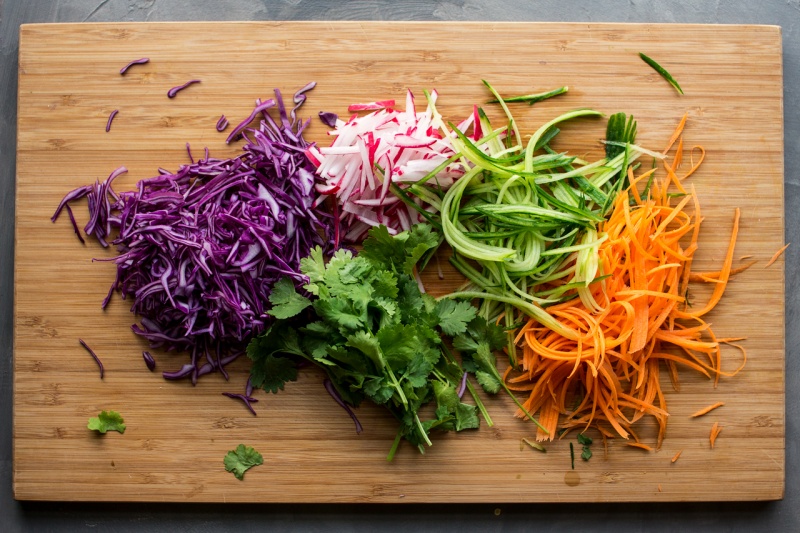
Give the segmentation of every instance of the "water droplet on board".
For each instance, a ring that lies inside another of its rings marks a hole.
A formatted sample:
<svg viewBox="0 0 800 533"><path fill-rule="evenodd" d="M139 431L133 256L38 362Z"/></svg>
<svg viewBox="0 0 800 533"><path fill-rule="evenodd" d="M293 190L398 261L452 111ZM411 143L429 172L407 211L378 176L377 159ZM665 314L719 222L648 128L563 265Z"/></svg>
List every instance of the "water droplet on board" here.
<svg viewBox="0 0 800 533"><path fill-rule="evenodd" d="M578 486L580 483L580 476L578 472L570 470L571 471L567 471L564 477L564 482L569 486Z"/></svg>

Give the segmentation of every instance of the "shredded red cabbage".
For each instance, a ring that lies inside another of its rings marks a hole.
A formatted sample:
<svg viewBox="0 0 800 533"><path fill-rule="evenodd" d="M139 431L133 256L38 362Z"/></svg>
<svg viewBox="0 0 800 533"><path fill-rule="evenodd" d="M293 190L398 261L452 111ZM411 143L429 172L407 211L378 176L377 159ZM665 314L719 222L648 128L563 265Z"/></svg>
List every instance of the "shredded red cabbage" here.
<svg viewBox="0 0 800 533"><path fill-rule="evenodd" d="M326 378L324 381L325 388L333 399L345 410L354 422L357 435L363 431L363 427L353 411L342 399L338 392L330 380Z"/></svg>
<svg viewBox="0 0 800 533"><path fill-rule="evenodd" d="M151 353L147 351L143 351L142 354L143 358L148 369L152 371L155 369L156 363L156 362Z"/></svg>
<svg viewBox="0 0 800 533"><path fill-rule="evenodd" d="M239 393L222 392L221 394L228 397L233 399L237 399L243 402L244 404L250 411L254 416L258 416L251 404L252 403L257 403L259 400L248 395L239 394Z"/></svg>
<svg viewBox="0 0 800 533"><path fill-rule="evenodd" d="M103 379L104 375L104 365L96 354L82 339L78 339L79 343L83 346L92 357L95 361L99 367L100 371L100 378Z"/></svg>
<svg viewBox="0 0 800 533"><path fill-rule="evenodd" d="M110 131L111 125L114 118L118 113L119 111L118 109L114 109L110 114L108 118L105 131L108 132Z"/></svg>
<svg viewBox="0 0 800 533"><path fill-rule="evenodd" d="M216 125L216 129L219 133L223 131L227 128L229 124L228 120L223 113L218 121Z"/></svg>
<svg viewBox="0 0 800 533"><path fill-rule="evenodd" d="M87 196L90 218L84 230L105 246L113 228L119 235L110 242L117 247L118 255L108 260L117 264L116 278L101 306L105 307L115 290L134 300L130 310L140 317L141 326L134 324L131 329L148 340L152 348L191 353L191 361L176 371L162 373L167 380L191 377L193 383L201 375L217 370L227 376L224 366L242 354L250 337L261 332L268 321L268 297L275 282L288 275L301 285L307 281L299 271L299 262L317 244L330 251L333 239L332 216L312 209L316 198L314 167L304 155L309 145L301 135L310 121L289 120L279 92L275 90L279 117L276 121L264 109L259 128L241 131L247 141L241 153L232 159L211 159L207 151L204 158L182 167L175 173L165 173L139 182L136 190L117 194L110 185L125 169L117 168L105 182L79 188L67 194L52 217L53 222L69 201Z"/></svg>
<svg viewBox="0 0 800 533"><path fill-rule="evenodd" d="M179 92L193 84L202 82L198 79L194 79L187 82L181 85L172 88L168 90L167 95L170 98L174 98L177 94Z"/></svg>
<svg viewBox="0 0 800 533"><path fill-rule="evenodd" d="M128 69L135 65L144 64L148 63L150 59L145 57L140 59L134 60L129 63L120 69L120 74L123 75L127 72Z"/></svg>

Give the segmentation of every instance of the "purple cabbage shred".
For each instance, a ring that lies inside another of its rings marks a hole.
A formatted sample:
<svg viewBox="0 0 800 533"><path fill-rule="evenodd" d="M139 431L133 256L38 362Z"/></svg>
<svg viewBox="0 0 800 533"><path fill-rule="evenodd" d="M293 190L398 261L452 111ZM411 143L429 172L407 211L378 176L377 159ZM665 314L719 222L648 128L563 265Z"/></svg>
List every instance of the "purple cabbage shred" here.
<svg viewBox="0 0 800 533"><path fill-rule="evenodd" d="M259 399L257 399L245 394L232 393L228 392L224 392L221 394L230 398L241 400L254 416L258 416L251 404L252 403L257 403Z"/></svg>
<svg viewBox="0 0 800 533"><path fill-rule="evenodd" d="M82 339L78 339L79 343L83 346L92 357L95 361L99 367L100 371L100 378L103 379L104 375L104 365L96 354Z"/></svg>
<svg viewBox="0 0 800 533"><path fill-rule="evenodd" d="M111 126L113 120L118 113L119 111L118 109L114 109L110 114L108 118L105 131L109 133Z"/></svg>
<svg viewBox="0 0 800 533"><path fill-rule="evenodd" d="M174 98L177 94L179 92L185 89L191 85L202 81L198 79L194 79L187 82L181 85L173 87L167 91L167 96L170 98Z"/></svg>
<svg viewBox="0 0 800 533"><path fill-rule="evenodd" d="M333 399L344 409L355 423L356 433L359 434L363 431L363 427L353 411L343 400L331 381L327 377L324 381L325 388Z"/></svg>
<svg viewBox="0 0 800 533"><path fill-rule="evenodd" d="M112 181L127 170L123 166L113 172L106 181L74 189L65 196L52 218L54 222L68 203L83 197L88 199L89 221L83 231L104 246L115 245L118 255L104 260L116 263L116 276L102 305L104 309L114 292L132 300L131 309L141 322L132 326L134 332L149 341L151 349L188 353L191 359L178 370L162 373L166 379L196 378L218 370L227 378L225 366L243 353L250 338L262 332L270 321L268 297L275 282L288 275L300 285L307 281L299 271L300 261L317 245L329 253L333 244L333 220L329 214L312 209L316 197L314 167L304 154L310 145L301 135L309 121L289 120L279 92L275 90L279 115L275 120L266 111L258 126L241 130L246 142L241 152L231 159L214 159L208 155L171 173L160 169L157 176L139 181L134 191L116 193L112 187Z"/></svg>
<svg viewBox="0 0 800 533"><path fill-rule="evenodd" d="M149 58L144 58L134 60L129 63L120 69L120 74L122 75L126 74L127 70L131 68L132 66L136 65L145 64L149 62Z"/></svg>
<svg viewBox="0 0 800 533"><path fill-rule="evenodd" d="M142 354L145 363L147 367L150 371L154 370L156 366L156 362L151 353L147 351L143 351Z"/></svg>
<svg viewBox="0 0 800 533"><path fill-rule="evenodd" d="M320 111L319 116L320 120L329 127L334 128L338 119L338 115L332 112L326 112Z"/></svg>
<svg viewBox="0 0 800 533"><path fill-rule="evenodd" d="M222 132L227 128L229 124L228 120L223 113L218 121L216 125L216 129L218 132Z"/></svg>

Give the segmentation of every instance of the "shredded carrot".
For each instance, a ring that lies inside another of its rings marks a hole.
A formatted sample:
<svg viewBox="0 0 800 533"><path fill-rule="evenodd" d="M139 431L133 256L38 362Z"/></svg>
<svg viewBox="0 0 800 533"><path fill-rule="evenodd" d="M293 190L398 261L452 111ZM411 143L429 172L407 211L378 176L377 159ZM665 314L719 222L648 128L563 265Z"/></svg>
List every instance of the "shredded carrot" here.
<svg viewBox="0 0 800 533"><path fill-rule="evenodd" d="M662 492L662 489L661 484L658 484L657 488L658 492Z"/></svg>
<svg viewBox="0 0 800 533"><path fill-rule="evenodd" d="M748 254L746 255L742 255L739 259L739 260L743 260L748 259L753 257L753 255L752 254Z"/></svg>
<svg viewBox="0 0 800 533"><path fill-rule="evenodd" d="M639 448L646 451L653 451L652 447L649 446L643 443L637 442L628 442L627 445L633 447Z"/></svg>
<svg viewBox="0 0 800 533"><path fill-rule="evenodd" d="M675 389L679 389L678 367L688 368L718 382L721 376L735 376L747 362L744 347L731 343L741 338L718 339L703 317L718 305L732 276L753 265L732 266L741 213L736 208L724 260L720 270L693 275L690 268L699 244L701 218L699 201L692 186L677 205L671 205L670 186L679 187L684 177L675 177L681 156L677 154L672 166L664 164L667 176L650 181L649 195L642 196L636 189L643 179L628 172L630 187L615 198L609 218L600 224L597 232L608 237L598 247L601 281L590 286L589 298L574 298L546 308L546 312L563 326L564 336L530 318L516 331L515 340L522 353L517 365L503 376L510 389L530 394L522 406L528 413L537 414L544 430L537 431L537 441L550 440L561 430L596 428L605 439L617 436L633 440L628 445L648 450L654 449L639 440L632 427L646 415L654 418L658 427L656 447L661 447L669 415L661 384L661 372L664 367ZM711 298L703 305L689 307L686 296L690 281L714 282ZM741 351L742 364L732 372L722 370L722 344L729 344ZM663 153L681 138L686 119L685 114ZM688 171L695 172L698 162ZM649 178L656 169L646 172Z"/></svg>
<svg viewBox="0 0 800 533"><path fill-rule="evenodd" d="M718 402L708 406L698 411L691 415L692 418L699 417L704 415L719 407L726 405L724 402Z"/></svg>
<svg viewBox="0 0 800 533"><path fill-rule="evenodd" d="M664 156L668 153L672 146L681 136L688 117L688 112L682 118L677 127L673 133L667 144L667 146L663 152Z"/></svg>
<svg viewBox="0 0 800 533"><path fill-rule="evenodd" d="M712 449L714 448L716 439L723 428L719 425L716 421L712 427L710 434L710 445Z"/></svg>
<svg viewBox="0 0 800 533"><path fill-rule="evenodd" d="M767 263L764 268L766 268L772 265L783 253L789 246L792 243L788 243L778 250Z"/></svg>
<svg viewBox="0 0 800 533"><path fill-rule="evenodd" d="M672 457L671 462L671 463L675 463L679 458L681 455L683 450L680 450Z"/></svg>

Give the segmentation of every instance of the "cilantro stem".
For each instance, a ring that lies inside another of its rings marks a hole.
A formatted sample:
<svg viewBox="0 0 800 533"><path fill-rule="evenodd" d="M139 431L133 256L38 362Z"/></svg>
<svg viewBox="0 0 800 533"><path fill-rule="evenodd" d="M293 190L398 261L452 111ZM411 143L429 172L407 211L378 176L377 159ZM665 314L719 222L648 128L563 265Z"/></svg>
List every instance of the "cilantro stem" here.
<svg viewBox="0 0 800 533"><path fill-rule="evenodd" d="M398 431L388 454L386 458L387 462L391 462L397 451L402 438L401 430Z"/></svg>
<svg viewBox="0 0 800 533"><path fill-rule="evenodd" d="M476 391L468 379L467 383L467 387L475 402L479 410L486 421L486 422L489 427L493 427L493 422L486 409L484 404L478 395Z"/></svg>
<svg viewBox="0 0 800 533"><path fill-rule="evenodd" d="M418 415L415 411L414 416L415 422L418 429L425 442L428 446L432 446L432 443L428 437L427 433L423 427Z"/></svg>

